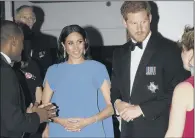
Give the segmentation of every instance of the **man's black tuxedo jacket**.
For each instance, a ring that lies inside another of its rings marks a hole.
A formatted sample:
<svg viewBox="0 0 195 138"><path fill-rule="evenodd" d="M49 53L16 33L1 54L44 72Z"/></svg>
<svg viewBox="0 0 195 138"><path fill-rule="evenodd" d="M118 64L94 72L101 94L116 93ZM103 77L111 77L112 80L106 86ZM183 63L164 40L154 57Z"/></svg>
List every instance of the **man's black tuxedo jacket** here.
<svg viewBox="0 0 195 138"><path fill-rule="evenodd" d="M134 105L139 105L145 117L141 116L128 123L122 120L121 137L135 137L139 138L146 137L164 137L168 126L168 119L173 90L177 84L187 78L190 74L184 70L181 58L181 52L175 43L169 40L164 38L158 34L152 34L149 40L146 48L144 52L137 70L132 89L131 96L130 95L130 75L131 49L132 45L131 41L128 42L114 51L113 60L113 64L111 96L111 99L113 106L116 99L121 99L121 100ZM148 68L156 68L156 75L147 75ZM152 91L151 85L159 87L154 91Z"/></svg>
<svg viewBox="0 0 195 138"><path fill-rule="evenodd" d="M11 67L7 62L4 57L0 54L0 59L1 57L0 64L1 73L0 77L1 87L0 86L1 92L0 90L1 96L1 117L0 121L1 125L1 134L0 132L1 137L20 137L22 136L24 132L36 132L39 126L40 122L40 121L39 117L37 113L32 113L30 114L26 113L26 109L25 104L23 93L21 90L19 83L14 71Z"/></svg>

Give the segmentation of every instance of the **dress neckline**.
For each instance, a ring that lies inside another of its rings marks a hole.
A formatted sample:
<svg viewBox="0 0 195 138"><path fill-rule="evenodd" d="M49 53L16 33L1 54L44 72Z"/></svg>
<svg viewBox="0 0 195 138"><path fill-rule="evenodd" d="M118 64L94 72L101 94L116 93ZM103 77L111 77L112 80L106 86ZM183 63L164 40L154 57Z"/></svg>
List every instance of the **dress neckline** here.
<svg viewBox="0 0 195 138"><path fill-rule="evenodd" d="M76 64L71 64L66 61L65 64L72 66L77 66L85 64L88 60L84 60L82 63Z"/></svg>

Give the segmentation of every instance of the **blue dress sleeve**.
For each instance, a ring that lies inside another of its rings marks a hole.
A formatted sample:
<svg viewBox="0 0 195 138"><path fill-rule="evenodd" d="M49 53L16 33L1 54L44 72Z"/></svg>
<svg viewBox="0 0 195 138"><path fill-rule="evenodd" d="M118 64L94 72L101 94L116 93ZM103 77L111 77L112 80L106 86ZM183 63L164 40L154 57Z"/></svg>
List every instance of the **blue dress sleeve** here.
<svg viewBox="0 0 195 138"><path fill-rule="evenodd" d="M101 64L100 63L100 67L99 65L96 71L96 75L95 73L96 77L96 86L98 89L101 88L102 85L105 80L109 81L110 83L110 80L107 69L106 69L105 65Z"/></svg>
<svg viewBox="0 0 195 138"><path fill-rule="evenodd" d="M55 78L54 68L52 66L48 68L43 82L43 86L44 86L46 81L47 81L49 85L53 92L55 90L55 86L54 88L55 84L54 82L56 81L54 80Z"/></svg>

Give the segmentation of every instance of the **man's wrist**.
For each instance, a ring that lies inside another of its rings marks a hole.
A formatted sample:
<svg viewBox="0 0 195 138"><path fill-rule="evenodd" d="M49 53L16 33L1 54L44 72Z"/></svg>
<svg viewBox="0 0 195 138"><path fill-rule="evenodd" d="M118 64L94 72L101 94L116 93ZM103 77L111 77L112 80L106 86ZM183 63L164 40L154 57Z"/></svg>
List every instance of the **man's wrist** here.
<svg viewBox="0 0 195 138"><path fill-rule="evenodd" d="M114 104L114 108L116 109L117 104L121 102L121 100L119 99L117 99Z"/></svg>
<svg viewBox="0 0 195 138"><path fill-rule="evenodd" d="M138 104L138 108L140 111L142 116L145 117L145 116L140 106Z"/></svg>
<svg viewBox="0 0 195 138"><path fill-rule="evenodd" d="M114 108L116 112L115 116L118 117L120 116L118 110L117 109L117 105L122 101L119 99L117 99L114 104Z"/></svg>

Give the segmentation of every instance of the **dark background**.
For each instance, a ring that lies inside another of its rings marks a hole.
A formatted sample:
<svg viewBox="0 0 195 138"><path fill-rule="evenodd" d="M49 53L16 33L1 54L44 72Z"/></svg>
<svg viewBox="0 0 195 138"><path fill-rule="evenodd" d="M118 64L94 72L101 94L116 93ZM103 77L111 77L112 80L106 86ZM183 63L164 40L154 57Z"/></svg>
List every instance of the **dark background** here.
<svg viewBox="0 0 195 138"><path fill-rule="evenodd" d="M0 1L0 19L3 20L5 19L5 2L4 1Z"/></svg>

